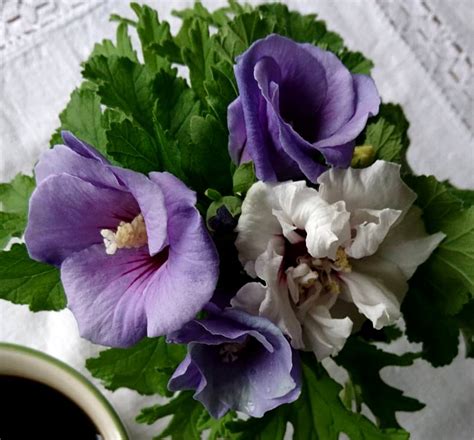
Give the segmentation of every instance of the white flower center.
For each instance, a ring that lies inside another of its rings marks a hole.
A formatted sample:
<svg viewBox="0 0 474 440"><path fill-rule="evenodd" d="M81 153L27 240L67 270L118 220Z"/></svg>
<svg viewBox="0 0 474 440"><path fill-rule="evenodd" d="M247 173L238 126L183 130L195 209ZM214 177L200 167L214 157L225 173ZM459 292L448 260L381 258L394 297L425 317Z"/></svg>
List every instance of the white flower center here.
<svg viewBox="0 0 474 440"><path fill-rule="evenodd" d="M139 214L129 223L121 221L116 231L114 232L109 229L102 229L100 232L103 238L106 252L109 255L114 255L118 249L127 248L138 248L147 244L148 240L146 228L143 215Z"/></svg>
<svg viewBox="0 0 474 440"><path fill-rule="evenodd" d="M341 284L336 272L351 272L351 265L343 248L338 248L335 261L328 258L314 258L309 255L301 256L296 259L297 264L296 268L292 266L285 270L291 297L295 305L300 305L310 298L316 299L321 295L326 293L333 294L339 294L341 291Z"/></svg>

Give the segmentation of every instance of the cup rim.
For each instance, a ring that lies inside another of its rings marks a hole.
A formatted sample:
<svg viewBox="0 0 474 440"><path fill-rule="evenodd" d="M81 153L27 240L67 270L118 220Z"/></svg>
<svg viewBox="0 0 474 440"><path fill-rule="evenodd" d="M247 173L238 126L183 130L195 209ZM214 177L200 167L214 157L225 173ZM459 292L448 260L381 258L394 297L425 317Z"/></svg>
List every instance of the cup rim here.
<svg viewBox="0 0 474 440"><path fill-rule="evenodd" d="M129 440L129 436L123 423L115 410L110 403L96 387L80 373L70 366L59 360L47 354L26 346L5 342L0 342L0 357L2 352L7 353L14 353L46 364L54 370L63 372L77 384L83 387L96 402L100 405L107 415L109 420L118 435L118 440ZM16 374L16 376L40 382L55 389L63 394L81 408L87 414L89 418L93 419L90 413L77 402L74 396L68 395L62 390L55 387L54 383L49 382L36 378L32 378L25 374ZM11 375L15 375L13 372Z"/></svg>

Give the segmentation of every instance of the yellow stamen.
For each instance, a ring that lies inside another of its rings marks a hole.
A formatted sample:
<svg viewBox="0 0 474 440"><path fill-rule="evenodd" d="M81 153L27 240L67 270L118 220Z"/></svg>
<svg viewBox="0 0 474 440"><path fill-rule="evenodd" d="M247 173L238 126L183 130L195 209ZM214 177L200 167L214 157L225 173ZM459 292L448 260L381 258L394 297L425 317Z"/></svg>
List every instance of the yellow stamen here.
<svg viewBox="0 0 474 440"><path fill-rule="evenodd" d="M112 255L116 253L117 249L128 248L126 249L142 247L147 244L148 240L146 228L143 215L139 214L129 223L121 221L115 233L112 230L106 229L101 230L101 234L104 239L104 243L107 254Z"/></svg>
<svg viewBox="0 0 474 440"><path fill-rule="evenodd" d="M334 266L335 264L337 270L344 272L351 272L352 267L345 251L343 248L339 247L337 250L336 255L336 261L335 259Z"/></svg>

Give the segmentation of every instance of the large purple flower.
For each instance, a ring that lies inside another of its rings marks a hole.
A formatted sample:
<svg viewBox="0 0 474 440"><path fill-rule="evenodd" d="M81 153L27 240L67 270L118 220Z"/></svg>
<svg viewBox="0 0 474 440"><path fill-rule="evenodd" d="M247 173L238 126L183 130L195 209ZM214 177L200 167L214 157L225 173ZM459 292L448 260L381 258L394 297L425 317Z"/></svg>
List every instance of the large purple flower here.
<svg viewBox="0 0 474 440"><path fill-rule="evenodd" d="M291 402L297 399L300 393L301 382L298 358L279 329L267 319L250 315L242 311L229 309L222 311L212 308L207 319L191 321L180 330L168 336L170 342L181 343L188 343L188 354L172 376L168 386L173 391L188 389L195 390L194 398L202 402L213 417L220 418L229 410L238 410L254 417L260 417L266 412L282 404Z"/></svg>
<svg viewBox="0 0 474 440"><path fill-rule="evenodd" d="M314 182L321 173L327 169L327 165L345 168L350 165L355 139L365 126L368 117L378 112L380 99L373 81L368 75L351 74L334 54L310 44L300 44L278 35L272 35L256 42L236 60L235 72L240 96L228 107L228 124L230 133L229 151L234 163L254 162L258 179L266 181L280 181L305 177Z"/></svg>
<svg viewBox="0 0 474 440"><path fill-rule="evenodd" d="M218 276L218 255L195 205L196 195L176 178L169 173L151 173L149 178L144 175L110 165L107 160L91 147L65 131L63 138L66 145L60 145L44 153L36 167L37 188L31 197L28 226L24 237L31 257L60 267L62 281L70 308L75 316L82 336L94 342L111 346L129 346L145 336L158 336L177 330L194 316L212 296Z"/></svg>

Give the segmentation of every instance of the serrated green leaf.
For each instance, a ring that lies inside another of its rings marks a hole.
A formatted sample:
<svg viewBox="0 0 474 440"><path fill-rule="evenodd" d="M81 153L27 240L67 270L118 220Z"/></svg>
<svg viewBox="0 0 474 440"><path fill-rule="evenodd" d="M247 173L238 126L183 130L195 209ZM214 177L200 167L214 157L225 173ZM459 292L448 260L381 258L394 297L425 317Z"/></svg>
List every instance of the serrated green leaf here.
<svg viewBox="0 0 474 440"><path fill-rule="evenodd" d="M26 226L27 220L25 216L20 214L4 212L0 212L0 248L5 247L12 237L21 237L22 234Z"/></svg>
<svg viewBox="0 0 474 440"><path fill-rule="evenodd" d="M368 124L365 130L365 138L362 144L372 146L375 150L376 159L399 163L406 166L405 153L409 143L407 132L408 128L408 123L400 106L389 104L382 104L380 110L379 115Z"/></svg>
<svg viewBox="0 0 474 440"><path fill-rule="evenodd" d="M405 431L391 428L387 429L379 428L362 415L352 412L345 407L339 397L342 387L332 379L328 375L324 368L309 356L305 355L302 362L303 382L302 394L298 400L289 406L290 420L294 427L294 440L309 440L313 439L338 440L340 432L347 434L351 440L405 440L409 438L409 434Z"/></svg>
<svg viewBox="0 0 474 440"><path fill-rule="evenodd" d="M268 412L261 418L252 418L246 421L229 422L227 426L231 434L232 440L283 440L284 438L287 426L287 406L283 406L275 409L275 410Z"/></svg>
<svg viewBox="0 0 474 440"><path fill-rule="evenodd" d="M432 300L442 313L456 314L466 302L474 296L474 206L463 210L463 202L454 195L449 187L431 176L409 176L406 181L416 192L418 197L415 202L423 211L423 218L428 232L432 233L442 231L447 236L421 270L428 286L432 289Z"/></svg>
<svg viewBox="0 0 474 440"><path fill-rule="evenodd" d="M96 43L90 57L100 56L101 55L106 57L113 56L125 57L134 62L138 62L137 55L133 48L131 40L128 34L128 24L122 21L117 27L116 36L116 45L110 40L105 39L100 43Z"/></svg>
<svg viewBox="0 0 474 440"><path fill-rule="evenodd" d="M210 70L215 61L215 54L213 42L210 37L208 28L206 24L199 20L192 20L191 24L188 31L190 44L182 49L182 56L184 63L188 66L192 88L201 99L205 101L204 81L211 76Z"/></svg>
<svg viewBox="0 0 474 440"><path fill-rule="evenodd" d="M423 358L431 363L435 367L446 365L450 363L458 353L459 335L459 329L453 317L449 316L438 309L433 303L433 292L430 288L426 288L426 278L416 273L415 277L410 280L410 289L406 296L401 308L406 324L406 335L411 342L423 343ZM429 317L429 319L422 318Z"/></svg>
<svg viewBox="0 0 474 440"><path fill-rule="evenodd" d="M207 411L204 408L197 423L197 427L200 432L207 434L206 438L209 440L216 440L220 439L235 440L235 435L230 431L228 426L236 417L235 412L231 411L229 412L219 419L215 419L211 417Z"/></svg>
<svg viewBox="0 0 474 440"><path fill-rule="evenodd" d="M154 139L150 137L146 131L126 118L125 120L119 123L114 122L110 124L110 129L106 131L107 139L107 154L113 157L118 163L127 168L146 174L152 171L160 171L162 168L158 148Z"/></svg>
<svg viewBox="0 0 474 440"><path fill-rule="evenodd" d="M438 181L433 176L406 176L406 181L417 194L418 198L415 202L423 211L424 222L429 233L441 231L445 233L446 237L427 262L420 267L410 282L410 289L402 305L402 309L407 326L406 333L411 341L423 343L423 357L436 366L448 364L457 355L459 327L453 316L474 296L474 207L465 210L463 202L453 194L450 186ZM429 320L420 319L421 315L430 316Z"/></svg>
<svg viewBox="0 0 474 440"><path fill-rule="evenodd" d="M363 402L368 406L383 428L389 427L400 428L395 416L397 411L413 412L420 410L425 406L416 399L404 396L403 392L385 383L380 376L380 371L387 366L407 366L412 365L414 360L419 357L419 354L409 353L400 356L385 352L357 337L350 337L343 349L336 358L336 362L347 370L353 384L359 387Z"/></svg>
<svg viewBox="0 0 474 440"><path fill-rule="evenodd" d="M374 66L373 62L365 57L361 52L351 52L347 50L343 50L343 52L339 56L344 65L354 74L363 74L370 75L371 71Z"/></svg>
<svg viewBox="0 0 474 440"><path fill-rule="evenodd" d="M254 11L238 15L224 27L222 27L218 35L220 44L215 47L225 59L233 65L235 61L235 58L243 52L255 41L265 37L274 31L276 20L272 18L268 19L262 18L258 11Z"/></svg>
<svg viewBox="0 0 474 440"><path fill-rule="evenodd" d="M181 393L166 404L162 405L155 405L151 407L142 409L140 414L136 418L137 422L142 423L151 424L164 417L171 415L173 416L167 426L160 435L153 438L157 440L169 437L173 440L201 440L200 431L198 428L198 422L204 409L200 402L193 399L192 392L186 391Z"/></svg>
<svg viewBox="0 0 474 440"><path fill-rule="evenodd" d="M107 389L114 390L124 387L135 390L141 394L150 395L157 393L164 396L172 395L167 389L167 384L171 375L176 367L185 356L185 348L180 345L166 343L164 337L159 338L145 338L132 347L124 349L113 348L101 352L97 358L87 359L86 366L93 376L102 380L104 385Z"/></svg>
<svg viewBox="0 0 474 440"><path fill-rule="evenodd" d="M35 187L35 178L19 174L14 177L14 179L8 183L0 183L0 202L1 210L8 213L14 213L26 216L28 212L29 199Z"/></svg>
<svg viewBox="0 0 474 440"><path fill-rule="evenodd" d="M61 284L59 272L57 268L31 260L26 249L25 245L14 244L10 251L6 251L0 252L0 298L10 301L16 304L28 304L31 311L54 310L62 310L66 305L66 298Z"/></svg>
<svg viewBox="0 0 474 440"><path fill-rule="evenodd" d="M164 72L160 72L155 78L153 87L157 100L154 109L154 113L156 120L172 141L177 141L179 145L187 144L191 139L191 118L201 113L201 103L193 90L189 88L184 80L168 73Z"/></svg>
<svg viewBox="0 0 474 440"><path fill-rule="evenodd" d="M123 111L127 116L131 117L151 133L153 131L152 122L152 113L153 107L156 97L154 93L154 75L146 68L143 65L136 63L125 57L97 55L91 58L85 63L83 73L84 76L98 85L98 94L101 99L101 103L110 107Z"/></svg>
<svg viewBox="0 0 474 440"><path fill-rule="evenodd" d="M317 19L316 14L303 15L295 11L290 11L286 5L276 3L274 4L265 4L257 8L266 19L275 22L273 32L290 38L298 42L307 43L311 43L319 46L324 49L337 53L343 48L343 42L340 36L332 32L328 31L324 22Z"/></svg>
<svg viewBox="0 0 474 440"><path fill-rule="evenodd" d="M204 83L204 87L206 94L206 101L211 111L212 111L223 127L227 128L227 109L230 103L238 97L238 92L232 64L222 60L214 64L211 68L211 78L206 80Z"/></svg>
<svg viewBox="0 0 474 440"><path fill-rule="evenodd" d="M230 173L230 159L227 148L227 133L212 115L207 115L206 117L196 116L192 117L190 130L192 142L182 147L182 158L183 170L188 177L192 187L196 190L202 193L208 188L213 188L217 190L222 194L230 193L232 186L232 177Z"/></svg>
<svg viewBox="0 0 474 440"><path fill-rule="evenodd" d="M60 114L61 127L57 130L57 135L52 137L51 144L53 145L62 143L59 132L63 130L71 131L77 137L93 146L99 151L104 154L106 153L106 139L105 130L102 124L102 114L100 104L100 99L96 92L90 88L82 86L72 92L70 99L66 107Z"/></svg>
<svg viewBox="0 0 474 440"><path fill-rule="evenodd" d="M155 49L162 47L179 51L179 49L174 45L168 22L160 22L157 11L145 5L140 5L132 2L131 7L137 16L138 20L136 26L138 35L141 43L145 64L152 70L156 72L163 70L169 71L171 67L170 61Z"/></svg>

